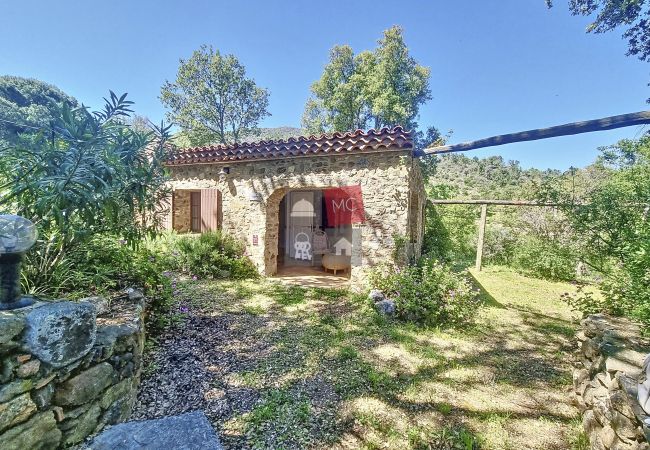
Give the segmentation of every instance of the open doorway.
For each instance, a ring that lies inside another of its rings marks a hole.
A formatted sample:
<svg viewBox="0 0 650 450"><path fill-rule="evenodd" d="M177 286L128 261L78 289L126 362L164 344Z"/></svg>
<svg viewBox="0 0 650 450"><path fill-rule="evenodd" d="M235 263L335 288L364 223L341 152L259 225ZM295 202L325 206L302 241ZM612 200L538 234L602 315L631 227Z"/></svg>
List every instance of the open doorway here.
<svg viewBox="0 0 650 450"><path fill-rule="evenodd" d="M350 278L352 247L352 225L337 220L337 216L327 212L326 197L323 189L288 191L279 203L277 268L279 275L294 273L298 275L306 275L320 273L324 275L328 274Z"/></svg>

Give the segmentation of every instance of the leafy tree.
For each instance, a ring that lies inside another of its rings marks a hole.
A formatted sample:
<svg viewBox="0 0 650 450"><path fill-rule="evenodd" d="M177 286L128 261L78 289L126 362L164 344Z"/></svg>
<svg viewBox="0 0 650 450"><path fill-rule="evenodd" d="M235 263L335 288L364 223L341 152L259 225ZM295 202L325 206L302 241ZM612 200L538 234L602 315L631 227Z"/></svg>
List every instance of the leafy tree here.
<svg viewBox="0 0 650 450"><path fill-rule="evenodd" d="M271 114L267 111L269 94L267 90L257 86L253 80L246 77L245 68L234 55L223 55L218 51L204 45L187 60L181 59L176 81L172 83L167 80L161 89L161 100L170 110L167 118L179 124L193 145L201 145L214 142L226 144L239 141L242 134L254 132L262 119Z"/></svg>
<svg viewBox="0 0 650 450"><path fill-rule="evenodd" d="M430 69L419 65L409 53L403 38L403 30L399 27L392 27L384 32L384 38L379 40L379 46L375 52L375 65L372 69L369 80L369 90L372 108L372 113L375 129L384 126L402 125L409 128L416 128L415 121L419 111L419 106L431 98L429 84Z"/></svg>
<svg viewBox="0 0 650 450"><path fill-rule="evenodd" d="M578 235L587 240L582 252L585 261L606 275L600 287L605 297L607 309L611 312L631 314L650 324L650 217L650 135L637 140L623 140L611 147L603 149L603 155L598 162L610 174L599 186L594 186L588 194L586 202L571 204L575 196L571 189L566 186L558 186L545 192L547 198L572 205L564 209Z"/></svg>
<svg viewBox="0 0 650 450"><path fill-rule="evenodd" d="M362 128L402 125L408 128L415 128L420 106L430 99L429 76L431 70L418 64L410 54L403 38L403 30L396 26L385 31L383 38L378 41L378 47L373 51L365 51L355 55L349 46L335 46L330 53L330 59L320 79L311 86L312 97L308 100L303 117L303 127L313 133L321 132L344 131Z"/></svg>
<svg viewBox="0 0 650 450"><path fill-rule="evenodd" d="M0 76L0 147L17 141L20 134L38 128L47 127L58 109L58 105L65 103L72 107L77 106L77 101L54 86L38 80L12 76Z"/></svg>
<svg viewBox="0 0 650 450"><path fill-rule="evenodd" d="M30 219L37 225L40 235L38 245L29 255L28 273L32 287L52 289L52 280L71 252L93 236L108 233L120 236L135 246L144 236L156 234L167 195L165 184L168 178L163 163L167 155L168 127L161 126L149 132L139 131L126 123L132 102L126 100L126 93L118 98L112 91L103 110L91 113L86 107L72 108L65 101L53 111L51 123L48 127L20 136L18 142L0 150L0 173L5 175L0 181L0 209L22 215Z"/></svg>
<svg viewBox="0 0 650 450"><path fill-rule="evenodd" d="M433 126L429 126L424 132L420 130L415 131L413 137L415 150L419 151L432 146L443 145L451 135L451 131L444 137L437 128ZM421 156L419 160L422 175L427 182L435 173L437 158L433 155Z"/></svg>
<svg viewBox="0 0 650 450"><path fill-rule="evenodd" d="M335 46L330 52L330 61L324 70L322 77L312 85L312 92L316 98L309 99L305 110L304 121L309 124L309 130L315 132L321 132L333 130L344 131L366 127L370 113L370 106L367 99L366 85L368 80L365 74L371 72L367 66L374 64L373 57L367 52L355 56L350 46Z"/></svg>

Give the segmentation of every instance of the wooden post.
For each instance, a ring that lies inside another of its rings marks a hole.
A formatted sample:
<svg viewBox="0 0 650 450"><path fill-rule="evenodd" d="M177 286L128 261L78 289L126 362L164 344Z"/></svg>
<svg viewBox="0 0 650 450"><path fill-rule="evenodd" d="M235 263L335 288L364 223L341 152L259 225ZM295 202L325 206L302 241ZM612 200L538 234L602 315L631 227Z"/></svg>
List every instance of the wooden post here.
<svg viewBox="0 0 650 450"><path fill-rule="evenodd" d="M476 270L481 272L482 262L482 257L484 242L485 229L486 225L487 211L487 204L481 204L481 215L479 225L479 230L477 246L476 261Z"/></svg>

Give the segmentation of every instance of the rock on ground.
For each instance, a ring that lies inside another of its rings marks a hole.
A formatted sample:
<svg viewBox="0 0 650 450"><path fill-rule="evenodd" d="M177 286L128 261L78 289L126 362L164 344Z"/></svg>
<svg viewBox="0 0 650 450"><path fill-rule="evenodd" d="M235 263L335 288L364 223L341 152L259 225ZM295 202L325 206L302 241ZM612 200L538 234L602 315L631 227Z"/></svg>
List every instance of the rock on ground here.
<svg viewBox="0 0 650 450"><path fill-rule="evenodd" d="M180 415L152 420L119 424L108 429L95 438L86 448L96 450L129 450L152 449L203 450L223 450L218 438L204 414L200 410Z"/></svg>

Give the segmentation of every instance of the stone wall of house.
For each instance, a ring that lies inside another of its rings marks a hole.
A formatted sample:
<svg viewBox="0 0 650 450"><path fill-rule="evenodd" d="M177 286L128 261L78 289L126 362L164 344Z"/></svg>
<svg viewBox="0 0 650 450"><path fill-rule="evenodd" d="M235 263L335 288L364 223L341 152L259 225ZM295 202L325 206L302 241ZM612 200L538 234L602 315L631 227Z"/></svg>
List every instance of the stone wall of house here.
<svg viewBox="0 0 650 450"><path fill-rule="evenodd" d="M195 189L220 189L222 196L223 220L222 229L244 241L249 255L262 274L271 275L277 271L276 263L279 215L279 202L289 190L313 189L361 184L366 220L364 224L355 225L361 236L361 265L352 268L352 282L364 282L369 267L392 259L396 234L408 238L410 217L422 217L421 212L409 215L411 199L410 192L417 185L417 189L422 190L418 164L409 151L396 150L380 152L289 158L281 160L254 160L246 162L218 163L171 167L172 175L171 185L174 190ZM229 174L220 173L224 166L229 167ZM424 201L423 196L419 199L420 205Z"/></svg>
<svg viewBox="0 0 650 450"><path fill-rule="evenodd" d="M64 301L40 302L32 306L11 311L0 311L0 448L5 450L44 449L64 448L80 443L88 436L109 425L124 421L129 417L139 383L144 340L143 297L133 290L129 299L116 301L110 305L103 298L95 297L75 302Z"/></svg>
<svg viewBox="0 0 650 450"><path fill-rule="evenodd" d="M577 335L579 346L574 362L573 382L577 403L583 414L583 426L593 449L632 450L649 450L648 438L650 434L650 419L639 405L637 390L638 383L644 358L650 350L650 342L640 337L642 332L637 325L627 320L600 315L592 315L583 320L581 329Z"/></svg>
<svg viewBox="0 0 650 450"><path fill-rule="evenodd" d="M173 193L173 200L172 204L173 206L172 215L173 213L172 223L173 229L180 233L191 232L191 191L178 190Z"/></svg>

